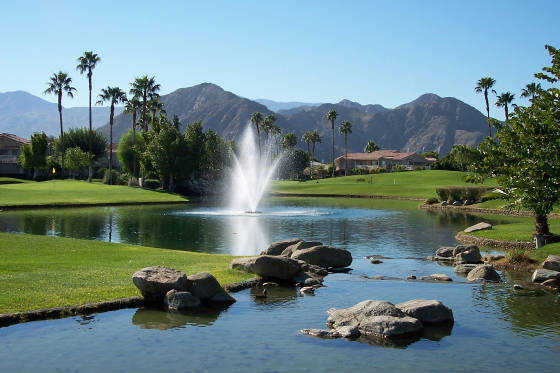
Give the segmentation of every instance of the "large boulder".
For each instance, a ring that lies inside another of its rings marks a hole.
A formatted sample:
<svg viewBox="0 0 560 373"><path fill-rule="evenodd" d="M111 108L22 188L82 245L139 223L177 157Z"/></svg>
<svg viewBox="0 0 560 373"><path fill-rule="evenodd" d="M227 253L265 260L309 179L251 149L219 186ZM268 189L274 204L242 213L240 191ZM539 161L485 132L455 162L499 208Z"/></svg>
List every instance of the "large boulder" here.
<svg viewBox="0 0 560 373"><path fill-rule="evenodd" d="M201 303L200 299L194 296L190 292L178 291L173 289L166 293L164 300L164 304L169 310L173 311L177 311L191 309L200 307Z"/></svg>
<svg viewBox="0 0 560 373"><path fill-rule="evenodd" d="M478 266L477 264L459 264L455 266L454 267L454 272L458 274L463 276L467 276L470 271Z"/></svg>
<svg viewBox="0 0 560 373"><path fill-rule="evenodd" d="M463 250L455 250L456 254L455 255L455 264L476 264L482 262L482 258L479 251L478 247L473 245L467 247Z"/></svg>
<svg viewBox="0 0 560 373"><path fill-rule="evenodd" d="M484 281L495 282L501 282L501 278L497 271L490 265L486 265L482 264L484 265L479 265L472 269L468 274L466 278L468 282Z"/></svg>
<svg viewBox="0 0 560 373"><path fill-rule="evenodd" d="M291 257L292 255L295 251L323 245L321 242L315 241L301 241L287 247L287 248L280 254L284 256Z"/></svg>
<svg viewBox="0 0 560 373"><path fill-rule="evenodd" d="M484 222L479 222L481 223L476 224L465 229L464 232L467 233L476 232L476 231L492 229L492 225L488 223Z"/></svg>
<svg viewBox="0 0 560 373"><path fill-rule="evenodd" d="M301 264L296 260L281 256L262 255L257 257L237 258L231 262L230 267L234 269L237 269L256 274L264 278L271 278L285 280L290 280L302 270Z"/></svg>
<svg viewBox="0 0 560 373"><path fill-rule="evenodd" d="M534 272L532 276L532 282L539 283L541 283L547 280L552 279L556 279L560 280L560 271L556 271L542 268L537 268Z"/></svg>
<svg viewBox="0 0 560 373"><path fill-rule="evenodd" d="M555 271L560 271L560 256L556 255L549 255L545 260L542 265L542 268Z"/></svg>
<svg viewBox="0 0 560 373"><path fill-rule="evenodd" d="M412 300L402 303L396 304L395 306L408 316L419 320L424 324L432 324L453 323L454 320L452 310L444 305L442 302L435 300Z"/></svg>
<svg viewBox="0 0 560 373"><path fill-rule="evenodd" d="M194 296L202 300L207 300L211 298L215 295L224 291L223 289L217 280L212 274L204 272L199 272L201 273L194 274L187 277L189 281L189 292Z"/></svg>
<svg viewBox="0 0 560 373"><path fill-rule="evenodd" d="M339 267L348 267L352 262L352 255L348 250L327 246L317 246L309 248L295 251L291 257L293 259L302 260L310 264L327 268L332 267L336 268Z"/></svg>
<svg viewBox="0 0 560 373"><path fill-rule="evenodd" d="M374 300L365 300L351 307L338 309L334 308L328 310L327 313L329 316L326 323L331 328L335 329L344 326L357 326L364 318L376 316L382 316L405 317L404 313L390 302Z"/></svg>
<svg viewBox="0 0 560 373"><path fill-rule="evenodd" d="M453 260L454 257L453 254L455 248L453 247L441 247L436 251L435 256L435 258L439 260L443 260L448 259Z"/></svg>
<svg viewBox="0 0 560 373"><path fill-rule="evenodd" d="M261 253L261 255L279 255L288 247L304 240L302 240L298 238L293 238L295 239L286 240L272 243L268 248Z"/></svg>
<svg viewBox="0 0 560 373"><path fill-rule="evenodd" d="M180 291L189 291L190 283L186 275L179 271L171 268L160 266L153 266L144 268L134 273L132 277L134 285L139 289L146 301L151 302L162 302L167 293L168 292L173 289Z"/></svg>

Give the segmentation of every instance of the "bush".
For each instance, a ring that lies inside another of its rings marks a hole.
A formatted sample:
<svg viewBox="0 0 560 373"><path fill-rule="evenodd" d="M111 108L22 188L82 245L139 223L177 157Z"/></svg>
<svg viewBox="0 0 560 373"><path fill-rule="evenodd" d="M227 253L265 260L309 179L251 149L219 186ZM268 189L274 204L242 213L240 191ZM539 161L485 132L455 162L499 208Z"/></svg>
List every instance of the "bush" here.
<svg viewBox="0 0 560 373"><path fill-rule="evenodd" d="M426 168L422 166L413 166L413 170L415 171L419 171L427 169Z"/></svg>
<svg viewBox="0 0 560 373"><path fill-rule="evenodd" d="M367 180L364 178L357 178L356 181L359 182L364 182Z"/></svg>
<svg viewBox="0 0 560 373"><path fill-rule="evenodd" d="M449 198L449 192L447 188L443 187L440 187L436 188L436 193L438 196L440 201L447 201Z"/></svg>
<svg viewBox="0 0 560 373"><path fill-rule="evenodd" d="M435 197L432 197L428 199L425 202L425 204L430 205L435 204L439 202L439 199Z"/></svg>
<svg viewBox="0 0 560 373"><path fill-rule="evenodd" d="M483 202L491 200L500 199L505 199L505 195L501 193L495 192L486 192L488 193L484 193L481 197L481 201Z"/></svg>
<svg viewBox="0 0 560 373"><path fill-rule="evenodd" d="M508 263L512 264L516 264L529 263L532 261L525 249L519 248L511 248L513 249L508 249L505 254L506 259Z"/></svg>
<svg viewBox="0 0 560 373"><path fill-rule="evenodd" d="M406 167L402 165L398 164L396 165L394 165L391 169L392 172L401 172L406 170Z"/></svg>
<svg viewBox="0 0 560 373"><path fill-rule="evenodd" d="M110 184L115 185L120 184L120 174L117 170L112 170L111 175L111 177L109 177L109 171L107 168L104 173L104 175L102 181L105 184Z"/></svg>
<svg viewBox="0 0 560 373"><path fill-rule="evenodd" d="M466 175L463 178L465 182L470 183L479 184L483 182L484 180L483 176L481 175L471 173Z"/></svg>
<svg viewBox="0 0 560 373"><path fill-rule="evenodd" d="M147 179L143 181L142 186L145 188L154 190L160 187L161 184L159 180L155 179Z"/></svg>
<svg viewBox="0 0 560 373"><path fill-rule="evenodd" d="M378 167L379 168L374 168L370 169L370 171L369 172L373 174L385 173L387 171L386 168Z"/></svg>
<svg viewBox="0 0 560 373"><path fill-rule="evenodd" d="M489 190L489 187L473 186L466 187L452 186L448 186L446 187L442 187L436 188L436 193L441 201L463 201L468 200L473 202L481 200L483 194Z"/></svg>

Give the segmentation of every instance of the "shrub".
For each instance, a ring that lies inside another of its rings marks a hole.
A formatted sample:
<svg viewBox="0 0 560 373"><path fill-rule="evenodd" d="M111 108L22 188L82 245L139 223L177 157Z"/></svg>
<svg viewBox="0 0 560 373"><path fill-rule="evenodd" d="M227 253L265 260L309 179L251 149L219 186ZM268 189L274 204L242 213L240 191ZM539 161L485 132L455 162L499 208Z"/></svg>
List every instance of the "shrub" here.
<svg viewBox="0 0 560 373"><path fill-rule="evenodd" d="M394 165L391 169L392 172L401 172L406 170L406 167L402 165L398 164L396 165Z"/></svg>
<svg viewBox="0 0 560 373"><path fill-rule="evenodd" d="M464 187L456 186L448 186L446 187L442 187L436 188L436 193L441 201L460 201L469 200L473 202L481 200L483 194L489 190L489 187L473 186Z"/></svg>
<svg viewBox="0 0 560 373"><path fill-rule="evenodd" d="M495 192L486 192L488 193L484 193L481 197L481 201L483 202L491 200L500 199L505 199L505 195L501 193Z"/></svg>
<svg viewBox="0 0 560 373"><path fill-rule="evenodd" d="M531 262L531 259L525 249L519 248L511 248L513 249L508 249L505 254L506 259L508 263L513 264L519 264Z"/></svg>
<svg viewBox="0 0 560 373"><path fill-rule="evenodd" d="M104 173L104 175L102 181L105 184L113 184L111 185L119 184L120 182L120 174L116 170L112 170L111 175L111 177L109 177L109 171L107 168Z"/></svg>
<svg viewBox="0 0 560 373"><path fill-rule="evenodd" d="M425 167L421 166L413 166L413 170L416 171L425 170Z"/></svg>
<svg viewBox="0 0 560 373"><path fill-rule="evenodd" d="M352 170L352 174L357 175L364 175L368 173L368 170L363 168L355 168Z"/></svg>
<svg viewBox="0 0 560 373"><path fill-rule="evenodd" d="M474 187L464 187L464 198L474 202L474 201L478 201L481 200L483 194L488 191L488 187L476 187L472 186Z"/></svg>
<svg viewBox="0 0 560 373"><path fill-rule="evenodd" d="M445 187L440 187L436 188L436 193L438 196L440 201L447 201L449 198L449 192L447 188Z"/></svg>
<svg viewBox="0 0 560 373"><path fill-rule="evenodd" d="M159 188L161 184L159 180L155 179L147 179L143 181L142 185L144 188L151 189L155 189Z"/></svg>
<svg viewBox="0 0 560 373"><path fill-rule="evenodd" d="M465 199L464 196L464 189L461 187L450 186L452 187L448 187L448 196L449 200L454 201L459 201Z"/></svg>
<svg viewBox="0 0 560 373"><path fill-rule="evenodd" d="M425 201L425 205L426 204L430 205L435 204L439 202L439 199L435 197L432 197L428 199Z"/></svg>
<svg viewBox="0 0 560 373"><path fill-rule="evenodd" d="M470 173L466 175L463 178L465 182L470 183L479 184L483 182L484 180L483 176L478 174Z"/></svg>
<svg viewBox="0 0 560 373"><path fill-rule="evenodd" d="M364 178L357 178L356 181L359 182L364 182L367 180Z"/></svg>

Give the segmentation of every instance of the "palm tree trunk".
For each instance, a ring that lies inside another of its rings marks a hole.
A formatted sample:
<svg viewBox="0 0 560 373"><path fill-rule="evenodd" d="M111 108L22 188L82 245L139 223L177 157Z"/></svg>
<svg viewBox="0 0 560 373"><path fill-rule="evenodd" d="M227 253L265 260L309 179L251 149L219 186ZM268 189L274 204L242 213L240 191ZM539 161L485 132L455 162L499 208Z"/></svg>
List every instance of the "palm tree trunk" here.
<svg viewBox="0 0 560 373"><path fill-rule="evenodd" d="M505 113L505 120L508 121L508 108L507 103L504 107Z"/></svg>
<svg viewBox="0 0 560 373"><path fill-rule="evenodd" d="M133 151L132 156L133 154L132 171L132 177L136 177L136 127L136 110L134 110L132 114L132 120L133 140Z"/></svg>
<svg viewBox="0 0 560 373"><path fill-rule="evenodd" d="M60 123L61 139L61 147L62 151L61 158L61 172L62 180L64 177L65 166L64 163L65 150L64 137L63 127L62 112L62 93L61 91L58 95L58 103L59 119Z"/></svg>
<svg viewBox="0 0 560 373"><path fill-rule="evenodd" d="M259 126L257 125L256 129L257 131L258 148L259 152L259 160L261 156L261 143Z"/></svg>
<svg viewBox="0 0 560 373"><path fill-rule="evenodd" d="M345 176L347 176L348 165L347 152L347 134L345 134Z"/></svg>
<svg viewBox="0 0 560 373"><path fill-rule="evenodd" d="M109 173L108 184L112 184L112 159L113 151L112 153L113 143L113 128L114 108L114 103L111 103L110 114L110 138L109 159L109 167L108 165Z"/></svg>
<svg viewBox="0 0 560 373"><path fill-rule="evenodd" d="M332 161L333 168L332 173L333 178L335 176L335 172L334 155L334 121L335 120L331 121L332 139L331 157Z"/></svg>
<svg viewBox="0 0 560 373"><path fill-rule="evenodd" d="M92 106L91 102L92 98L92 87L91 70L88 75L89 85L89 134L88 138L89 146L89 152L88 157L89 155L88 172L88 182L92 183L92 135L93 137L92 128Z"/></svg>
<svg viewBox="0 0 560 373"><path fill-rule="evenodd" d="M313 141L312 144L312 160L314 159L315 145L315 141Z"/></svg>
<svg viewBox="0 0 560 373"><path fill-rule="evenodd" d="M489 131L489 137L492 137L492 133L490 121L489 110L489 106L488 93L486 90L484 93L486 106L487 114L487 120Z"/></svg>
<svg viewBox="0 0 560 373"><path fill-rule="evenodd" d="M535 232L537 236L549 236L550 232L548 222L548 217L545 215L541 215L537 214L535 217Z"/></svg>

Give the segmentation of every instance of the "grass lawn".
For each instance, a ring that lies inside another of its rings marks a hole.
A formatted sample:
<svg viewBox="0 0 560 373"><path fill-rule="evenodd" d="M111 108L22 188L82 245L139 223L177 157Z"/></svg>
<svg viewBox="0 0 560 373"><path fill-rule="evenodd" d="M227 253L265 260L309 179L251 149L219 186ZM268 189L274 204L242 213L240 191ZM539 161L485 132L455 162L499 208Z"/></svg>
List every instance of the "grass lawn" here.
<svg viewBox="0 0 560 373"><path fill-rule="evenodd" d="M536 260L539 264L539 265L545 260L547 256L551 254L556 255L560 255L560 243L556 243L552 244L546 245L537 250L532 250L529 255L532 259Z"/></svg>
<svg viewBox="0 0 560 373"><path fill-rule="evenodd" d="M358 175L300 182L296 181L277 181L273 183L271 191L281 193L306 194L369 195L377 195L422 198L436 197L435 191L436 187L453 185L458 186L473 186L462 179L465 173L454 171L432 170L400 172L370 175ZM495 179L487 179L483 185L492 186L497 186Z"/></svg>
<svg viewBox="0 0 560 373"><path fill-rule="evenodd" d="M469 234L479 237L508 241L518 241L529 242L533 240L533 235L535 231L534 218L511 218L511 223L494 225L491 230L478 231ZM554 233L560 233L560 219L549 219L549 224L550 230Z"/></svg>
<svg viewBox="0 0 560 373"><path fill-rule="evenodd" d="M36 182L28 182L12 184L6 184L0 185L0 208L4 206L38 205L51 204L63 205L74 204L98 204L144 202L163 202L188 201L179 195L155 191L116 185L107 185L99 183L89 183L86 181L64 180L52 180L54 181Z"/></svg>
<svg viewBox="0 0 560 373"><path fill-rule="evenodd" d="M222 285L244 280L253 277L252 275L229 269L232 256L213 254L205 254L138 246L54 237L19 234L0 234L0 253L2 259L0 265L0 313L5 313L112 300L119 298L141 295L133 284L131 277L134 272L144 267L154 265L165 265L182 271L188 275L203 271L212 273Z"/></svg>

